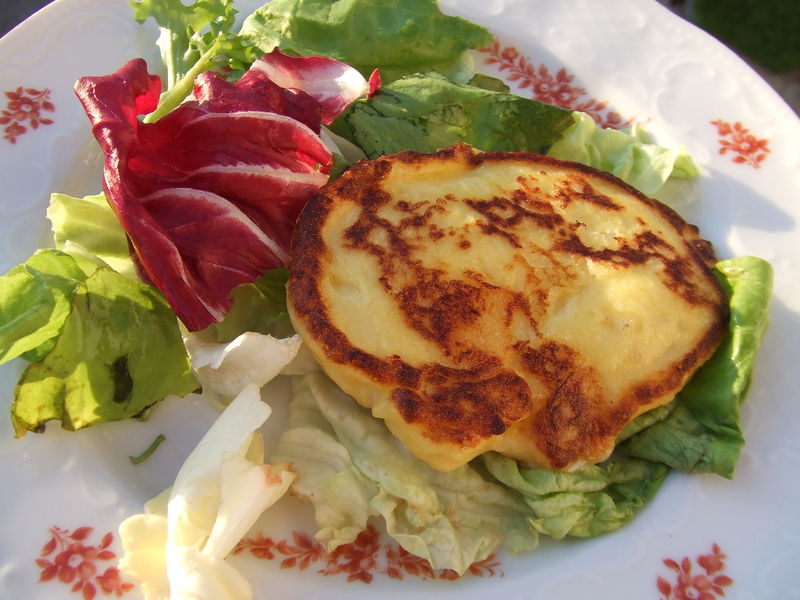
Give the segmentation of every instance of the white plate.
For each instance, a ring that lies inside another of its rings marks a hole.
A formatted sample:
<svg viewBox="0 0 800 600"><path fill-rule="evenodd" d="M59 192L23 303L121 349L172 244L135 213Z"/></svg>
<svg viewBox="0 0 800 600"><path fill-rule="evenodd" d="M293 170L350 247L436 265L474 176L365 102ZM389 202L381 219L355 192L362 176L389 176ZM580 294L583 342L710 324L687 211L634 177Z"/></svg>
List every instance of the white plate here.
<svg viewBox="0 0 800 600"><path fill-rule="evenodd" d="M481 598L490 593L508 598L678 598L678 569L690 570L696 585L715 579L719 589L708 593L738 598L800 598L796 569L800 561L800 442L797 373L800 296L800 120L761 79L724 47L652 1L633 0L445 0L443 8L489 27L499 42L494 52L475 53L480 66L513 82L521 94L556 94L607 119L611 112L645 124L663 144L684 144L704 171L700 179L671 188L671 196L684 195L678 209L714 243L721 258L752 253L772 261L776 276L771 325L760 357L753 391L742 413L748 442L732 482L715 476L671 475L657 497L623 530L599 538L547 544L535 553L515 558L503 556L459 581L432 580L393 559L382 539L375 555L353 551L354 563L304 550L298 533L313 534L311 515L288 498L268 513L250 537L262 532L275 543L261 543L262 559L246 551L232 559L255 584L257 597L355 598L391 597ZM113 597L105 589L120 549L116 529L120 521L171 482L177 468L214 417L213 410L192 398L165 401L148 423L116 423L73 434L51 426L46 433L14 440L7 417L0 424L0 520L0 598L41 598ZM110 73L134 56L143 56L156 68L155 25L138 26L124 0L58 0L0 40L0 92L22 91L49 122L32 128L29 114L1 124L3 130L17 122L15 143L0 138L0 272L17 264L46 242L45 210L51 190L80 195L99 191L100 162L84 115L71 90L77 77ZM80 547L106 552L85 555L85 584L78 576L65 583L46 566L59 555L77 565ZM148 462L134 468L128 461L162 431L168 439ZM4 402L9 404L20 365L14 362L0 371ZM271 427L280 427L285 390L278 381L269 392L278 406ZM13 97L0 95L0 110L14 113ZM251 0L238 5L245 15L257 4ZM123 598L138 598L138 590L121 589Z"/></svg>

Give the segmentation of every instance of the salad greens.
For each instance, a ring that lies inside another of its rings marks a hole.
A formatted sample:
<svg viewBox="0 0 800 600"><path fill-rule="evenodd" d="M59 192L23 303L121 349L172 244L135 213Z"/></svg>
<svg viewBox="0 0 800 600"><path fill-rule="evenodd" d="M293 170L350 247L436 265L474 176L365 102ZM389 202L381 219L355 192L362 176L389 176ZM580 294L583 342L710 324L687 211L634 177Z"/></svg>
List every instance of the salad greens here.
<svg viewBox="0 0 800 600"><path fill-rule="evenodd" d="M436 472L410 454L379 422L319 372L296 376L288 426L273 459L292 462L297 473L294 492L313 501L320 530L316 537L330 549L353 540L374 515L385 519L389 533L407 550L428 560L434 568L449 568L461 573L501 543L514 552L536 547L540 534L556 538L597 535L620 527L657 491L670 468L731 476L743 439L737 411L749 388L757 350L766 326L772 274L768 262L747 256L718 263L719 277L731 294L731 330L725 341L672 404L638 417L622 434L614 460L569 474L523 467L510 459L490 453L451 473ZM491 43L491 34L480 26L441 13L434 0L274 0L247 17L237 33L233 0L139 0L131 3L138 22L153 18L162 29L158 43L167 72L167 88L147 122L162 118L190 95L196 75L211 69L234 80L264 53L276 48L299 55L321 55L345 61L367 74L379 68L384 85L367 99L358 100L331 128L370 157L405 150L429 151L461 141L483 150L538 151L609 171L648 194L656 192L669 177L695 177L699 171L685 151L660 148L636 125L628 131L600 130L589 116L514 96L501 81L475 73L465 52ZM59 420L68 430L140 415L168 394L183 395L197 388L197 377L209 388L244 381L239 372L262 353L289 362L299 351L300 339L292 339L285 298L286 269L270 270L254 283L235 289L233 307L223 320L183 341L176 317L158 290L138 280L127 238L102 194L81 199L54 193L48 215L53 225L55 249L40 251L0 279L0 363L20 357L31 362L19 380L11 415L17 435L42 430L47 420ZM160 533L168 519L164 511L132 522L125 548L134 569L147 567L148 554L132 550L136 536L147 547L153 518ZM199 483L187 475L183 482L191 495L218 498L223 482ZM247 388L247 411L260 411L254 391ZM201 471L206 468L202 452L189 465ZM206 557L191 555L192 565L205 564ZM197 362L193 373L186 346ZM225 548L233 538L225 531Z"/></svg>
<svg viewBox="0 0 800 600"><path fill-rule="evenodd" d="M104 195L100 194L77 198L63 194L53 193L46 213L52 225L55 247L65 253L109 267L121 274L133 278L137 277L135 266L130 256L126 235ZM285 338L293 333L286 306L285 287L289 273L286 268L276 268L268 271L253 283L240 286L233 291L233 306L221 321L212 325L202 333L202 337L217 342L229 342L244 332L256 332Z"/></svg>
<svg viewBox="0 0 800 600"><path fill-rule="evenodd" d="M548 155L561 159L574 161L609 172L646 194L656 193L669 177L684 179L699 176L699 170L683 148L667 148L654 144L649 134L636 123L627 131L600 128L587 113L573 112L574 122L548 150Z"/></svg>
<svg viewBox="0 0 800 600"><path fill-rule="evenodd" d="M382 87L380 93L354 103L331 127L334 132L361 147L370 159L406 150L428 153L461 141L483 151L513 151L544 152L556 141L572 123L571 111L508 93L489 90L469 84L461 85L436 72L426 72L405 77Z"/></svg>
<svg viewBox="0 0 800 600"><path fill-rule="evenodd" d="M477 469L468 465L451 472L436 471L412 455L369 410L362 408L323 374L318 372L295 378L288 425L271 460L290 462L299 476L292 491L313 503L320 532L315 536L330 550L354 540L365 527L370 516L379 515L385 519L388 532L407 550L428 560L434 569L452 569L461 574L473 563L486 557L502 541L513 552L532 549L537 545L537 533L529 527L525 503L512 490L484 478Z"/></svg>
<svg viewBox="0 0 800 600"><path fill-rule="evenodd" d="M327 56L352 65L368 77L374 68L379 68L384 83L402 75L431 70L447 73L457 70L464 51L489 45L493 38L486 29L461 18L445 15L439 10L436 0L340 0L333 3L327 0L273 0L257 10L245 20L240 33L242 38L267 53L275 47L304 56Z"/></svg>
<svg viewBox="0 0 800 600"><path fill-rule="evenodd" d="M220 415L179 469L174 484L146 504L144 513L130 516L120 526L120 537L124 552L119 564L124 571L140 580L144 597L150 599L182 598L223 600L252 599L252 586L236 568L224 560L265 509L285 494L296 475L285 465L263 464L264 443L258 430L271 415L271 407L262 401L259 386L251 384L245 386ZM281 365L273 365L277 373Z"/></svg>
<svg viewBox="0 0 800 600"><path fill-rule="evenodd" d="M633 518L634 510L639 508L658 491L669 469L665 464L632 458L612 460L602 465L592 465L569 473L540 468L524 468L515 460L493 453L488 453L481 457L489 472L506 486L520 492L530 509L530 524L537 531L559 540L566 536L589 537L615 530Z"/></svg>
<svg viewBox="0 0 800 600"><path fill-rule="evenodd" d="M38 251L27 261L9 271L0 281L0 317L2 321L0 328L0 362L5 362L20 356L32 361L39 360L51 350L69 315L77 284L87 276L76 260L56 252L48 251Z"/></svg>
<svg viewBox="0 0 800 600"><path fill-rule="evenodd" d="M178 1L152 0L136 0L131 3L135 19L141 23L152 17L160 27L161 34L157 41L167 73L165 89L156 111L147 117L147 121L155 121L176 107L191 93L195 78L202 72L211 70L222 71L242 68L247 59L245 47L242 42L231 30L234 25L237 12L233 7L233 0L196 0L188 5Z"/></svg>
<svg viewBox="0 0 800 600"><path fill-rule="evenodd" d="M673 149L656 145L642 128L636 124L626 131L600 128L589 114L568 110L511 94L490 77L476 77L466 84L459 84L436 72L426 72L407 76L382 87L380 93L354 103L331 125L334 132L361 147L369 159L405 150L428 152L462 141L484 151L517 151L545 153L560 159L574 161L610 172L646 194L657 192L669 178L693 178L700 172L683 148Z"/></svg>
<svg viewBox="0 0 800 600"><path fill-rule="evenodd" d="M719 277L730 296L731 317L728 334L716 352L695 374L678 395L672 412L663 420L645 429L625 442L621 447L627 454L661 462L684 472L713 472L729 478L733 476L734 468L744 441L739 418L739 409L750 388L757 352L766 329L772 285L772 266L764 260L749 256L720 261L716 266Z"/></svg>
<svg viewBox="0 0 800 600"><path fill-rule="evenodd" d="M203 336L220 343L232 341L244 332L255 332L272 335L276 337L288 337L294 332L287 312L285 287L289 274L288 268L276 268L268 271L260 278L253 283L240 286L233 291L234 304L223 320L212 325L204 331Z"/></svg>
<svg viewBox="0 0 800 600"><path fill-rule="evenodd" d="M146 449L137 455L128 457L131 463L135 465L141 464L153 455L157 449L167 438L162 434L158 434Z"/></svg>
<svg viewBox="0 0 800 600"><path fill-rule="evenodd" d="M366 76L378 68L384 85L378 94L354 104L331 129L359 147L371 158L403 150L429 152L462 140L482 150L546 152L558 158L576 161L609 171L645 193L654 194L669 177L690 178L700 173L683 149L668 149L655 145L641 128L635 125L628 131L599 129L590 116L516 96L499 80L475 72L468 51L488 45L493 39L489 30L462 19L441 13L435 0L340 0L333 4L325 0L273 0L245 18L240 30L236 32L232 0L217 0L185 6L178 0L141 0L132 2L136 19L141 23L151 16L162 28L158 44L170 75L158 108L145 119L156 120L177 106L190 93L193 79L200 71L217 68L239 74L262 54L275 49L306 56L319 55L338 59L359 69Z"/></svg>
<svg viewBox="0 0 800 600"><path fill-rule="evenodd" d="M42 250L0 279L1 310L3 318L2 355L4 361L20 355L33 361L21 376L11 408L12 420L17 437L28 431L41 431L48 420L59 420L65 429L76 430L97 423L139 416L154 404L170 394L185 395L197 387L174 315L158 292L151 287L84 259L77 259L56 250Z"/></svg>
<svg viewBox="0 0 800 600"><path fill-rule="evenodd" d="M104 194L91 195L83 198L77 198L55 192L51 197L47 212L47 216L51 223L55 247L65 253L82 256L106 266L122 274L133 278L137 276L134 264L130 256L128 241L124 231L110 207Z"/></svg>

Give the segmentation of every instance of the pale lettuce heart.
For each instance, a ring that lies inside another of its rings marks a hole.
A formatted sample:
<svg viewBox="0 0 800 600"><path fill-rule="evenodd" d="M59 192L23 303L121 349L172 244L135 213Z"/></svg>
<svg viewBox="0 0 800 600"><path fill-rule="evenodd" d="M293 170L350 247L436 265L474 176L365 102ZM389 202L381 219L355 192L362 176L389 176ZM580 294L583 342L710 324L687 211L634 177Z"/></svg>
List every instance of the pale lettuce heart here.
<svg viewBox="0 0 800 600"><path fill-rule="evenodd" d="M538 535L529 522L530 511L517 493L486 479L470 465L445 473L434 470L411 454L369 410L362 408L323 374L319 372L294 378L288 426L279 441L273 460L290 462L298 476L292 492L313 504L319 530L315 537L330 551L355 539L371 517L379 516L384 519L388 533L407 551L428 561L434 569L451 569L462 575L474 562L484 559L501 544L514 553L536 547Z"/></svg>
<svg viewBox="0 0 800 600"><path fill-rule="evenodd" d="M650 137L637 123L627 130L618 130L600 127L589 114L576 111L572 114L574 122L550 148L547 154L556 158L578 162L613 174L645 194L655 194L670 177L685 179L698 176L699 170L684 148L667 148L653 143Z"/></svg>
<svg viewBox="0 0 800 600"><path fill-rule="evenodd" d="M297 356L302 343L298 334L287 338L276 338L272 336L254 332L245 332L227 344L203 341L199 336L190 334L184 341L193 367L207 397L225 402L237 395L247 386L253 384L261 387L280 373Z"/></svg>

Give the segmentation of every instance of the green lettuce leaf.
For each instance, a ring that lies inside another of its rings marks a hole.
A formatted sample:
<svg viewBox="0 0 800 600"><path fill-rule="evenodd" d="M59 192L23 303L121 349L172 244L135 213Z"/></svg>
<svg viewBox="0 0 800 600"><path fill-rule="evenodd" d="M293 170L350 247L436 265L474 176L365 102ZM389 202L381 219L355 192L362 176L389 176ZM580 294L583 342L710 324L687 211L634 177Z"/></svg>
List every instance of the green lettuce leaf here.
<svg viewBox="0 0 800 600"><path fill-rule="evenodd" d="M334 132L356 144L371 158L406 150L429 153L461 141L483 151L517 151L542 152L552 145L573 122L570 111L514 95L474 86L454 83L441 74L431 72L408 76L384 86L373 97L356 102L331 125Z"/></svg>
<svg viewBox="0 0 800 600"><path fill-rule="evenodd" d="M384 425L320 372L295 378L288 425L271 460L290 462L298 475L293 491L313 502L319 531L317 537L330 550L354 540L373 514L385 518L387 531L406 550L429 561L433 569L451 569L461 574L473 563L486 557L501 543L514 552L536 547L537 536L528 523L528 510L516 493L486 479L475 469L468 465L447 473L435 471L409 453Z"/></svg>
<svg viewBox="0 0 800 600"><path fill-rule="evenodd" d="M184 395L197 387L174 314L157 291L105 267L99 267L88 261L81 266L73 257L55 250L42 250L3 278L0 312L7 357L20 354L20 349L32 349L38 360L27 367L18 383L11 409L13 426L18 437L29 431L41 431L48 420L59 420L64 428L74 430L98 423L138 416L167 395ZM38 307L26 313L18 309L25 304ZM19 335L16 344L11 338L12 329Z"/></svg>
<svg viewBox="0 0 800 600"><path fill-rule="evenodd" d="M230 342L246 331L272 335L277 338L285 338L295 333L288 315L286 303L286 285L289 274L288 268L276 268L268 271L255 282L237 287L233 292L233 305L221 322L213 324L202 333L200 337L222 343Z"/></svg>
<svg viewBox="0 0 800 600"><path fill-rule="evenodd" d="M84 257L100 265L107 266L128 277L137 278L135 266L130 257L127 237L103 194L77 198L57 193L52 195L47 215L52 224L56 248L71 255ZM223 320L210 326L203 336L206 340L227 343L247 331L269 334L281 338L291 335L293 331L286 307L285 286L288 279L288 270L279 268L271 270L251 284L240 286L233 291L234 304ZM0 347L0 362L2 359L2 347Z"/></svg>
<svg viewBox="0 0 800 600"><path fill-rule="evenodd" d="M654 194L670 177L681 178L691 178L699 175L699 170L683 148L671 149L654 144L650 136L637 124L627 130L603 129L587 113L573 112L574 123L564 132L563 136L550 147L547 154L556 158L578 162L613 174L645 194Z"/></svg>
<svg viewBox="0 0 800 600"><path fill-rule="evenodd" d="M487 453L481 457L488 471L502 483L520 492L532 511L531 523L539 533L558 539L568 536L589 537L616 530L632 518L636 509L640 507L657 492L669 470L665 465L637 459L624 459L610 462L604 465L593 465L574 472L559 472L541 468L523 468L516 461L495 453Z"/></svg>
<svg viewBox="0 0 800 600"><path fill-rule="evenodd" d="M40 250L24 263L12 269L0 279L0 364L21 356L31 360L38 360L51 349L62 329L71 309L72 300L79 285L86 277L86 273L75 260L50 250Z"/></svg>
<svg viewBox="0 0 800 600"><path fill-rule="evenodd" d="M376 68L380 68L383 81L387 82L401 75L426 70L449 72L458 67L459 60L466 50L484 47L492 42L492 35L484 28L458 17L445 15L439 10L436 0L337 0L272 0L246 18L239 34L242 39L256 46L264 53L276 48L305 56L327 56L350 64L367 76Z"/></svg>
<svg viewBox="0 0 800 600"><path fill-rule="evenodd" d="M180 0L135 0L129 3L133 8L134 17L140 24L152 17L158 24L161 32L157 42L167 71L166 90L160 99L158 108L144 119L150 122L155 121L179 105L190 94L195 79L201 72L213 70L224 72L234 69L242 70L249 66L248 51L242 40L232 31L237 13L233 6L233 0L196 0L184 3Z"/></svg>
<svg viewBox="0 0 800 600"><path fill-rule="evenodd" d="M740 257L719 262L715 267L720 279L730 294L731 315L729 332L714 355L701 367L678 395L672 411L668 417L633 436L620 446L626 454L664 463L684 472L713 472L728 478L732 477L744 440L739 419L739 407L746 397L750 387L758 349L767 326L773 275L770 263L755 257Z"/></svg>
<svg viewBox="0 0 800 600"><path fill-rule="evenodd" d="M129 277L136 277L136 271L130 256L127 237L103 193L82 198L77 198L55 192L51 197L46 217L51 221L56 249L72 255L80 255L91 259Z"/></svg>

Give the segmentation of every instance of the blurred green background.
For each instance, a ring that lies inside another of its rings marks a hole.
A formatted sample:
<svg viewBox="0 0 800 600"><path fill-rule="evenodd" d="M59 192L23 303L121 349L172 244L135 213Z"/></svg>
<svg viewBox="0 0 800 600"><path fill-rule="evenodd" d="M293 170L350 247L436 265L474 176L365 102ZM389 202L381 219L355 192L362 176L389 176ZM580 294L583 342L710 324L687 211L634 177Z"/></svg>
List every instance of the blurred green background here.
<svg viewBox="0 0 800 600"><path fill-rule="evenodd" d="M796 113L800 114L800 0L659 0L674 12L703 29L724 43L746 61L783 96Z"/></svg>

